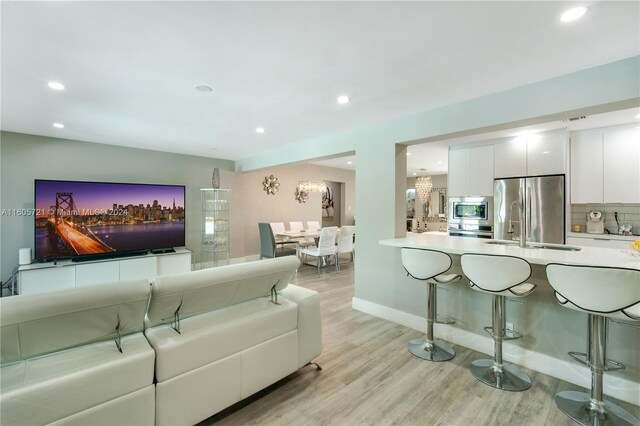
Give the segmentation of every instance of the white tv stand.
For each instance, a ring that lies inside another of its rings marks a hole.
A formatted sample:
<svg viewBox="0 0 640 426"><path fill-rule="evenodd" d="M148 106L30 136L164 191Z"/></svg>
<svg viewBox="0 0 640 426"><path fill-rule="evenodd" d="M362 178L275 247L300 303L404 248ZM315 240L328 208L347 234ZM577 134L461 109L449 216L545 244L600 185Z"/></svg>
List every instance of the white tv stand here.
<svg viewBox="0 0 640 426"><path fill-rule="evenodd" d="M47 292L88 285L120 281L140 279L147 279L151 280L157 276L162 275L187 272L191 270L191 251L185 248L176 248L175 253L149 254L138 256L91 261L73 262L69 259L56 262L35 263L20 266L17 273L18 295Z"/></svg>

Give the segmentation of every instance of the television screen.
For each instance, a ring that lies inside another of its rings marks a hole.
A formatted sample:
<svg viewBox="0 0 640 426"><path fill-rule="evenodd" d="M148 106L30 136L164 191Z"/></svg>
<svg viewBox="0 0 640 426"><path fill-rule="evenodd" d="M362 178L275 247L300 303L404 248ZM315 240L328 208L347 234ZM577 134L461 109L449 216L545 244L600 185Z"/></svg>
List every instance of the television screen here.
<svg viewBox="0 0 640 426"><path fill-rule="evenodd" d="M131 251L150 250L185 246L185 186L41 180L35 180L35 260L55 259L91 255L108 255Z"/></svg>

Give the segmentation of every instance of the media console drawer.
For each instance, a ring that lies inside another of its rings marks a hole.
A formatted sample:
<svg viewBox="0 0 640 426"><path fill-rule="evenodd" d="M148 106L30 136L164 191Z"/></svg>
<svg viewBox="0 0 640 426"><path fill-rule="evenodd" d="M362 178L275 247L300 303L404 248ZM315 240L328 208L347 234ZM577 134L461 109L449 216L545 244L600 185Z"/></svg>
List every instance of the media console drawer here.
<svg viewBox="0 0 640 426"><path fill-rule="evenodd" d="M56 266L52 263L25 265L18 270L18 294L30 294L55 291L68 288L112 282L142 279L147 279L151 280L157 276L178 273L189 272L191 268L191 251L184 249L179 249L174 253L169 253L154 255L148 255L124 259L102 260L93 262L75 263L68 261L61 261Z"/></svg>

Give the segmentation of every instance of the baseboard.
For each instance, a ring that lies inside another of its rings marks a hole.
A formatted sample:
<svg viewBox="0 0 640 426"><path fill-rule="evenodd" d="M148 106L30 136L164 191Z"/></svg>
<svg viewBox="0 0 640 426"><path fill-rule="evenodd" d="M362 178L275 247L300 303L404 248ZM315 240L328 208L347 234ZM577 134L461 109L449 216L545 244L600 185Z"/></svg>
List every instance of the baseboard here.
<svg viewBox="0 0 640 426"><path fill-rule="evenodd" d="M508 342L503 342L503 358L507 361L574 384L589 389L591 378L590 371L584 366L571 362L555 358L548 355L526 349ZM354 297L352 301L352 308L359 311L396 323L421 332L426 330L426 319L418 316ZM436 324L434 331L437 337L452 343L459 345L493 356L493 340L487 335L480 335L445 324ZM617 376L608 375L604 381L604 391L606 395L637 405L640 400L640 384Z"/></svg>

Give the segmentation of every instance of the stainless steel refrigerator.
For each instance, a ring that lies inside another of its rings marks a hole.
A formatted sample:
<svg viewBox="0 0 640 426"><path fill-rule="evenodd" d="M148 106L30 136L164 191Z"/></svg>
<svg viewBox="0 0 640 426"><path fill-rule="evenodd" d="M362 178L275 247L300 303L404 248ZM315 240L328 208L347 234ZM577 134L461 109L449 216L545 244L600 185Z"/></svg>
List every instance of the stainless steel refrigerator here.
<svg viewBox="0 0 640 426"><path fill-rule="evenodd" d="M496 179L494 183L494 239L517 240L523 228L528 242L565 244L565 175L552 175L548 176ZM521 210L524 214L522 218L519 218Z"/></svg>

